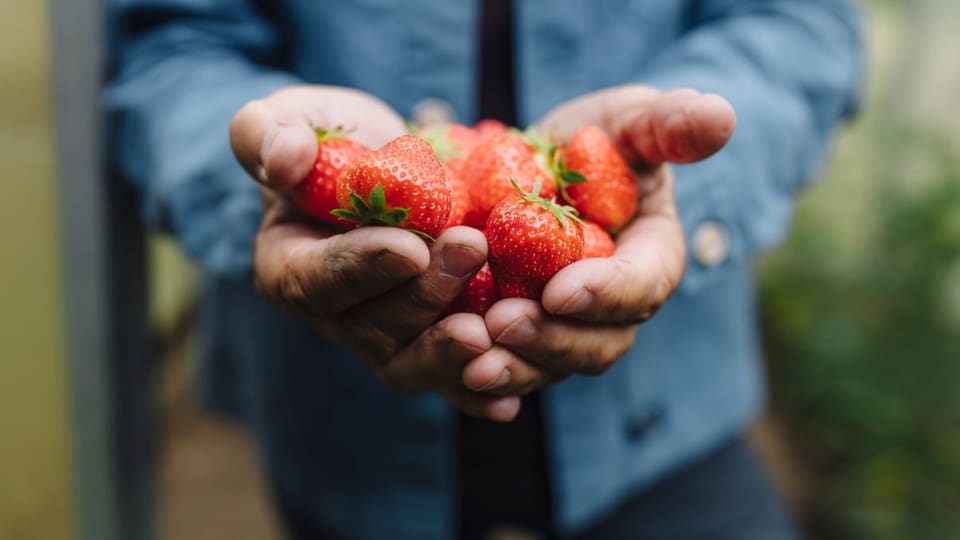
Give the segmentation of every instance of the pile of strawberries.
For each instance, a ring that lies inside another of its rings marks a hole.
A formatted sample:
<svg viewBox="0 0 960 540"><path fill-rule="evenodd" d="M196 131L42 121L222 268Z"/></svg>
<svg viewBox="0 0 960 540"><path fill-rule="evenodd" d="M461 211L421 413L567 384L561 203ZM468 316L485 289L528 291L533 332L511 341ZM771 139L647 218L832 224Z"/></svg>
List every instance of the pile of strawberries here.
<svg viewBox="0 0 960 540"><path fill-rule="evenodd" d="M498 299L510 297L539 298L547 281L564 267L583 258L611 256L615 250L611 235L625 226L636 212L637 187L630 169L602 130L591 126L581 128L566 144L558 146L539 141L536 135L517 132L496 121L485 120L472 127L456 124L421 127L412 134L400 136L376 151L346 137L341 131L318 132L318 148L314 166L307 178L293 189L293 200L307 213L341 230L362 226L387 226L404 228L429 240L451 227L464 225L483 230L489 244L488 261L449 310L482 314Z"/></svg>

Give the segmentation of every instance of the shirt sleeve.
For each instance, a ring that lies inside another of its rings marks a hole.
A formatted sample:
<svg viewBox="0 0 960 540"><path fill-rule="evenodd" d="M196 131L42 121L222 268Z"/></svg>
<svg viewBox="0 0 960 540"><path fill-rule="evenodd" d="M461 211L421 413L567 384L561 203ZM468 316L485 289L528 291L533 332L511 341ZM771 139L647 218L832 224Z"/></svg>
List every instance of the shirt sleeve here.
<svg viewBox="0 0 960 540"><path fill-rule="evenodd" d="M692 255L682 289L692 292L712 282L734 261L775 245L784 238L789 225L795 192L816 175L825 159L832 133L840 121L854 112L858 100L862 65L862 22L853 0L712 0L699 3L698 21L694 29L655 58L643 82L665 89L684 87L720 94L730 101L738 114L738 127L726 149L702 163L676 167L678 204ZM706 223L712 232L725 231L727 253L724 259L707 263L697 253L695 238Z"/></svg>
<svg viewBox="0 0 960 540"><path fill-rule="evenodd" d="M252 264L252 243L260 218L259 190L233 158L227 133L232 116L245 102L299 81L281 68L278 60L281 48L275 28L249 0L112 0L109 15L111 55L109 80L104 94L111 162L115 170L140 190L147 224L175 235L184 248L205 270L220 275L249 276Z"/></svg>

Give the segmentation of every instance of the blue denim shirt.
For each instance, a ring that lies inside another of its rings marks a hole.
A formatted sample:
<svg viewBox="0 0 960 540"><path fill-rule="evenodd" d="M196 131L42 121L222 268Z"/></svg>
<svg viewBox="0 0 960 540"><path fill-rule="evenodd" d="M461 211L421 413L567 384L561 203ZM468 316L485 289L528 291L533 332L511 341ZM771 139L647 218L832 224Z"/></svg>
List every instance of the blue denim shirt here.
<svg viewBox="0 0 960 540"><path fill-rule="evenodd" d="M445 538L453 530L452 410L438 397L401 398L381 386L366 365L336 344L319 339L304 323L270 306L251 290L251 246L261 213L257 189L232 158L226 133L231 116L243 103L287 85L305 82L356 87L381 97L405 115L424 98L439 98L451 104L461 121L476 120L477 2L358 0L113 0L111 81L105 95L115 164L142 191L146 221L173 234L207 275L203 351L207 392L214 404L236 408L253 426L271 481L347 537L368 539ZM631 351L603 376L571 378L546 390L547 448L559 530L580 531L624 499L743 429L763 405L751 257L784 238L795 194L822 166L832 129L855 105L861 68L861 30L852 0L516 0L518 113L525 124L566 100L594 89L636 81L667 89L688 86L725 95L738 112L739 126L727 149L703 163L676 168L679 211L689 238L706 222L726 234L728 249L720 263L706 266L693 256L680 289L653 320L643 326Z"/></svg>

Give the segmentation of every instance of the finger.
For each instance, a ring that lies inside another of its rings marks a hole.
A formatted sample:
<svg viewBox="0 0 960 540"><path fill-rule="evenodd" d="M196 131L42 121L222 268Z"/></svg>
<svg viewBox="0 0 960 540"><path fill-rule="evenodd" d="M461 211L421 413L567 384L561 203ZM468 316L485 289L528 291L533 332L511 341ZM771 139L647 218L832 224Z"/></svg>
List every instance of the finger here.
<svg viewBox="0 0 960 540"><path fill-rule="evenodd" d="M327 129L340 128L347 133L348 137L371 148L379 148L391 140L408 132L404 119L382 100L363 91L343 87L314 85L301 85L280 90L270 97L272 104L283 110L306 115L312 127Z"/></svg>
<svg viewBox="0 0 960 540"><path fill-rule="evenodd" d="M689 163L703 160L721 149L733 134L736 123L736 115L731 105L723 98L714 94L702 94L694 90L682 89L663 94L652 100L638 106L631 103L634 98L627 96L620 97L623 103L608 103L607 106L624 113L612 117L610 131L628 159L632 158L654 166L664 162Z"/></svg>
<svg viewBox="0 0 960 540"><path fill-rule="evenodd" d="M541 300L543 307L551 314L568 316L587 321L615 323L641 322L650 318L666 301L679 284L683 276L686 262L685 242L673 201L673 177L667 173L655 189L640 201L639 216L618 236L616 251L612 257L581 260L562 269L546 285Z"/></svg>
<svg viewBox="0 0 960 540"><path fill-rule="evenodd" d="M316 109L297 110L290 107L283 107L268 98L253 101L244 106L234 117L230 127L231 146L237 159L250 176L266 186L281 189L291 187L299 182L308 174L317 153L317 142L314 126L321 124L323 115Z"/></svg>
<svg viewBox="0 0 960 540"><path fill-rule="evenodd" d="M475 392L461 387L448 392L445 396L453 405L465 413L474 417L483 418L497 422L504 423L514 420L518 414L521 406L521 399L517 396L493 396Z"/></svg>
<svg viewBox="0 0 960 540"><path fill-rule="evenodd" d="M635 338L637 326L633 324L594 324L568 318L549 315L535 302L518 299L508 299L495 304L487 313L485 319L488 330L496 343L508 348L522 357L551 370L568 373L599 374L606 370L629 349Z"/></svg>
<svg viewBox="0 0 960 540"><path fill-rule="evenodd" d="M651 87L640 85L632 85L605 89L586 94L565 103L549 111L538 124L541 129L552 136L560 142L566 142L583 126L590 125L597 126L613 136L616 117L625 112L616 110L619 108L644 109L662 93Z"/></svg>
<svg viewBox="0 0 960 540"><path fill-rule="evenodd" d="M231 145L238 160L252 177L267 186L279 189L291 187L302 180L311 169L317 150L316 129L344 128L350 138L376 149L406 131L401 117L382 101L361 91L338 87L305 85L285 88L265 98L251 101L236 114L230 126Z"/></svg>
<svg viewBox="0 0 960 540"><path fill-rule="evenodd" d="M626 159L635 165L643 164L652 168L664 162L687 163L705 159L723 147L732 135L736 124L736 115L731 105L721 97L713 94L702 94L694 90L682 89L664 93L643 85L628 85L597 91L571 101L549 112L538 125L562 142L568 140L581 126L592 125L602 128L614 140Z"/></svg>
<svg viewBox="0 0 960 540"><path fill-rule="evenodd" d="M564 378L560 372L551 371L541 366L528 362L505 347L495 346L494 347L470 361L463 369L462 380L465 387L473 391L502 396L517 396L524 395L538 388Z"/></svg>
<svg viewBox="0 0 960 540"><path fill-rule="evenodd" d="M343 314L345 318L358 324L370 325L395 338L401 343L416 336L435 321L458 295L465 285L486 261L487 249L486 240L480 231L466 227L453 227L437 238L430 250L430 262L428 268L414 280L383 295L355 307ZM404 233L415 239L411 233Z"/></svg>
<svg viewBox="0 0 960 540"><path fill-rule="evenodd" d="M430 391L442 393L459 386L460 374L466 362L491 349L492 345L483 320L479 315L460 313L443 319L427 329L413 342L377 369L377 374L381 381L394 390L407 394L416 394Z"/></svg>
<svg viewBox="0 0 960 540"><path fill-rule="evenodd" d="M423 241L410 233L399 229L375 227L361 228L344 234L326 237L323 231L295 223L279 223L263 229L256 239L254 261L257 288L264 294L286 307L308 316L335 314L394 288L425 271L429 263L429 251Z"/></svg>

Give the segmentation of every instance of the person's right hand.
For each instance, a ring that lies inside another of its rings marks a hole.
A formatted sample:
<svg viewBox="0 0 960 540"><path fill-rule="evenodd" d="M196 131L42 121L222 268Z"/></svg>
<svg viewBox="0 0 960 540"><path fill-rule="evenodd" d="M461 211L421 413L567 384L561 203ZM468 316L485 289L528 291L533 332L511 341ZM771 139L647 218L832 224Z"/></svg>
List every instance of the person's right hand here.
<svg viewBox="0 0 960 540"><path fill-rule="evenodd" d="M518 413L524 382L550 378L491 341L482 317L458 313L438 321L442 313L486 260L487 248L482 232L459 226L446 231L429 246L411 232L386 227L364 227L340 234L306 218L283 193L307 175L316 154L315 128L344 127L352 138L375 149L405 132L404 120L379 99L358 91L336 87L304 86L289 88L246 105L235 115L230 129L231 143L239 162L262 186L264 214L255 245L254 268L258 290L277 304L302 316L324 337L344 344L371 362L381 382L407 395L434 391L468 414L505 422ZM512 375L508 383L501 378L506 371Z"/></svg>

